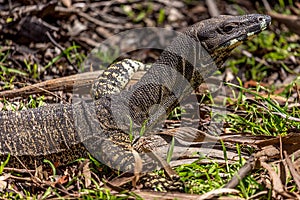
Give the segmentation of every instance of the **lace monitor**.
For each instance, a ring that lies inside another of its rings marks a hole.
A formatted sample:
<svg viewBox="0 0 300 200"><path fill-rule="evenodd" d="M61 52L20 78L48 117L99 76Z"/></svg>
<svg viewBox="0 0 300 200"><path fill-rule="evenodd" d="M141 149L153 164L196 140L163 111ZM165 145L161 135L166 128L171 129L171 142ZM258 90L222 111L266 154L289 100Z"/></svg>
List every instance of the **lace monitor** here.
<svg viewBox="0 0 300 200"><path fill-rule="evenodd" d="M151 130L164 114L168 114L193 88L197 88L208 77L215 71L214 65L219 69L234 48L267 28L272 20L269 16L257 14L239 16L220 16L208 19L195 24L179 35L151 67L138 83L127 91L121 91L136 70L148 67L139 62L127 59L111 65L107 71L97 79L93 87L92 92L95 98L94 102L80 102L69 105L56 104L38 108L15 112L9 111L0 112L0 157L1 161L5 160L9 154L11 155L10 166L21 166L19 160L27 167L34 167L42 163L43 159L64 164L80 157L87 156L87 152L92 152L92 155L109 166L124 170L133 170L135 165L136 153L159 149L165 144L162 137L152 134L146 134L142 136L137 136L136 132L146 121L146 129ZM154 105L161 105L158 112L150 111ZM134 131L133 135L128 133Z"/></svg>

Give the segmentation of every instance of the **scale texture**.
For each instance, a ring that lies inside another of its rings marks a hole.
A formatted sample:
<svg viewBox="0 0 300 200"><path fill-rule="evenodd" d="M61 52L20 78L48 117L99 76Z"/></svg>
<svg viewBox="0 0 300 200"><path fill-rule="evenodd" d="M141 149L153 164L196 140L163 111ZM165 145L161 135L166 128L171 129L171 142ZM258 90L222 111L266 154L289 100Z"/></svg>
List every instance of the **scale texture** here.
<svg viewBox="0 0 300 200"><path fill-rule="evenodd" d="M168 143L163 137L153 134L138 135L140 130L143 125L146 133L151 132L152 128L174 109L187 95L213 73L222 66L232 50L243 42L251 38L267 28L271 20L269 16L256 14L238 16L220 16L202 21L190 27L178 36L151 67L142 63L128 59L112 64L95 82L91 92L95 99L95 102L81 102L71 105L58 104L16 112L6 111L0 112L0 157L1 161L5 160L10 153L11 157L9 166L22 167L20 160L27 167L31 168L41 164L44 158L60 164L65 164L77 158L84 156L89 152L98 160L113 168L129 171L134 169L138 153L145 153L165 148ZM148 69L146 74L133 87L126 91L122 91L124 87L129 81L135 71Z"/></svg>

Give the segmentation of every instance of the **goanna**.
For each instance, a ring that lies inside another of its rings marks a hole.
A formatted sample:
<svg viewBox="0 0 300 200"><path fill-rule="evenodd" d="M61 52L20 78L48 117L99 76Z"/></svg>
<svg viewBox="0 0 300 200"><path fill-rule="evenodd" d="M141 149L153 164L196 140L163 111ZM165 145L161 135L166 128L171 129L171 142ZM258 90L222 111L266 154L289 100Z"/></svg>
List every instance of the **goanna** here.
<svg viewBox="0 0 300 200"><path fill-rule="evenodd" d="M163 115L170 113L185 96L198 86L218 68L222 66L232 50L243 42L251 38L267 28L272 20L269 16L257 14L240 16L220 16L205 20L195 24L179 35L151 67L138 83L127 91L120 91L129 80L132 73L140 68L144 68L142 63L128 59L114 64L97 80L93 87L92 92L96 100L88 103L81 102L70 105L57 104L38 108L15 112L9 111L0 113L0 153L1 161L5 160L9 154L11 155L10 166L21 166L20 161L27 167L33 167L41 164L43 159L47 159L53 162L64 164L77 158L87 156L88 151L99 160L109 166L124 170L133 170L138 153L154 150L162 145L160 136L150 134L134 138L128 133L137 130L146 122L146 129L150 130L157 122L161 120ZM161 108L155 113L152 108L157 104Z"/></svg>

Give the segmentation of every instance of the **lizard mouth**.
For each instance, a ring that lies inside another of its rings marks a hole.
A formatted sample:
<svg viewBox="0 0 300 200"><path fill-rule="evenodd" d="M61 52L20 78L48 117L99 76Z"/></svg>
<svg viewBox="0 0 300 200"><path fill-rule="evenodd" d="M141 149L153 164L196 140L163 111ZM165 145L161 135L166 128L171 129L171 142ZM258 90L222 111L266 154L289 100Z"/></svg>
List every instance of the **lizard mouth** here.
<svg viewBox="0 0 300 200"><path fill-rule="evenodd" d="M264 16L259 19L259 23L256 24L249 27L246 35L248 37L245 39L249 39L253 38L253 36L257 35L264 30L265 30L270 26L271 22L271 17L269 16Z"/></svg>

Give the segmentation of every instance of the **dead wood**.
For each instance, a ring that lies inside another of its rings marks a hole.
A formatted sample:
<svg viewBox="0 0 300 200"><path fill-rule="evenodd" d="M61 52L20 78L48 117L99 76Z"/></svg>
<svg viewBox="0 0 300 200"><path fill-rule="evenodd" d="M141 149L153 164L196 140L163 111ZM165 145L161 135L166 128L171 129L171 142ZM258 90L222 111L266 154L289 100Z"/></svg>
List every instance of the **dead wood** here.
<svg viewBox="0 0 300 200"><path fill-rule="evenodd" d="M76 91L84 89L85 91L89 91L90 88L94 81L103 71L102 69L101 71L89 72L78 74L60 78L49 80L35 84L26 86L20 89L0 91L0 98L3 99L3 98L7 99L21 96L24 97L34 94L52 94L52 92L57 91L72 92L72 91L76 92ZM136 83L141 77L144 73L145 72L137 72L133 77L131 81L129 82L128 87Z"/></svg>

